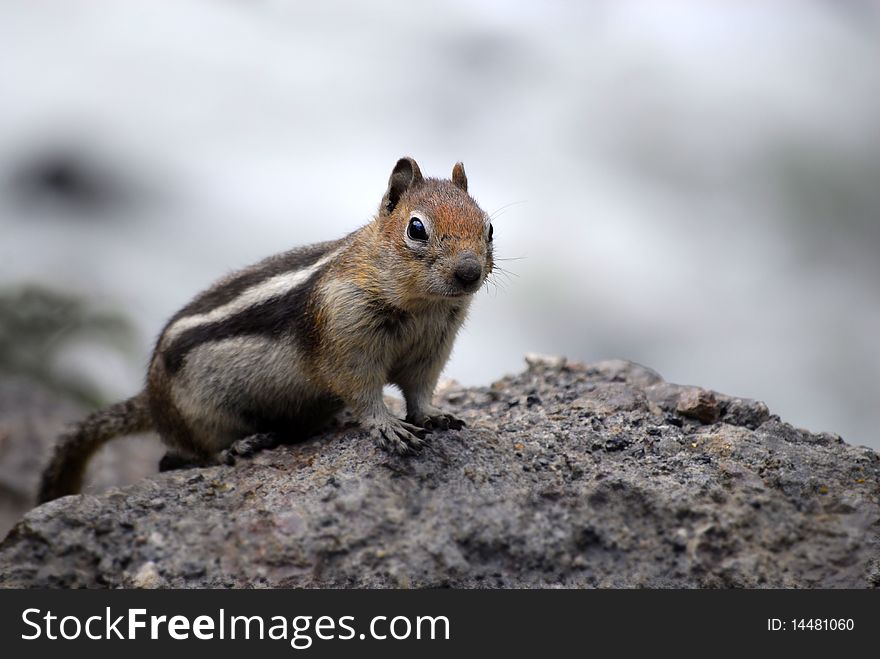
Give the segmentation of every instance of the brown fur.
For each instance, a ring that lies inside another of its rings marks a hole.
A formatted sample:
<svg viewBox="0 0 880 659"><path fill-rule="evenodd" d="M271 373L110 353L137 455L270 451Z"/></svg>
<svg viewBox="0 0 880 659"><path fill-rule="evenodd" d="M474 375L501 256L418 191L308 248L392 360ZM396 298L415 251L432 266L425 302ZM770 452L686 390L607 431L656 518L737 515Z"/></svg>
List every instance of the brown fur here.
<svg viewBox="0 0 880 659"><path fill-rule="evenodd" d="M425 179L414 159L401 158L394 169L375 220L342 240L319 244L278 255L221 280L175 315L160 335L149 369L145 393L89 418L63 439L44 478L41 501L78 490L87 458L101 444L118 434L155 427L169 450L166 464L209 464L253 448L273 445L275 434L299 437L319 429L344 403L382 447L402 453L419 447L431 428L461 427L461 421L431 405L431 396L472 298L493 267L488 218L469 194L463 164L455 164L451 180ZM393 418L382 402L382 387L389 382L400 387L407 405L407 421ZM414 238L407 232L413 217L422 221L427 238Z"/></svg>

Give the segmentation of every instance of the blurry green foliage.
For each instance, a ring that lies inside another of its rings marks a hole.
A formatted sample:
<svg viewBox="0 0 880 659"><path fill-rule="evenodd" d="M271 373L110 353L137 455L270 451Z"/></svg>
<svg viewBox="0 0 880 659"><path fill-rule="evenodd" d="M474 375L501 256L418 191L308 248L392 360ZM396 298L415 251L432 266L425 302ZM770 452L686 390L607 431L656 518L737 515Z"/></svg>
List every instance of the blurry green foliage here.
<svg viewBox="0 0 880 659"><path fill-rule="evenodd" d="M63 396L91 406L98 406L104 402L95 384L80 376L63 373L58 366L59 356L77 342L87 342L108 345L126 354L131 351L134 332L131 324L120 314L96 309L93 305L78 297L32 285L25 286L0 291L0 375L14 375L27 377Z"/></svg>

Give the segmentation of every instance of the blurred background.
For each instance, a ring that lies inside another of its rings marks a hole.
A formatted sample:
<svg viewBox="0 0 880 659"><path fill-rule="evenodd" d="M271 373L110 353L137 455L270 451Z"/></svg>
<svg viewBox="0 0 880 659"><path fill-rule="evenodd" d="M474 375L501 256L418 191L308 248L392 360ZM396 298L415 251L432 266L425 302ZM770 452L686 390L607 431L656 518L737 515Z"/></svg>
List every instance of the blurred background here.
<svg viewBox="0 0 880 659"><path fill-rule="evenodd" d="M850 443L880 447L880 349L880 5L873 2L604 1L295 2L0 1L0 383L0 441L22 431L36 436L46 414L21 392L32 382L46 402L62 397L72 406L61 418L138 390L152 344L167 317L220 275L292 246L341 236L371 219L396 158L412 154L427 175L449 177L454 161L465 161L472 193L494 219L497 252L508 275L479 295L445 376L480 385L523 367L522 355L530 350L584 360L624 357L653 367L667 379L761 400L798 427L838 432ZM32 445L16 458L0 444L0 496L36 453Z"/></svg>

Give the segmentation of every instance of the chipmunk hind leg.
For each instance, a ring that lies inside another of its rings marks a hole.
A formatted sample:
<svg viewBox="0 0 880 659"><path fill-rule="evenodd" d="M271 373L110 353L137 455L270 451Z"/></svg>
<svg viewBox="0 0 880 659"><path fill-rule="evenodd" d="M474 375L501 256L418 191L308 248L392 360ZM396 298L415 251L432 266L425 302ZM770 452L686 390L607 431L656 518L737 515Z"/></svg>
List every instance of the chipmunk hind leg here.
<svg viewBox="0 0 880 659"><path fill-rule="evenodd" d="M281 438L277 433L255 433L233 442L229 446L210 458L185 454L174 450L169 450L161 459L159 463L159 471L163 472L182 469L212 466L219 464L234 465L237 458L251 457L260 451L274 448L282 443Z"/></svg>

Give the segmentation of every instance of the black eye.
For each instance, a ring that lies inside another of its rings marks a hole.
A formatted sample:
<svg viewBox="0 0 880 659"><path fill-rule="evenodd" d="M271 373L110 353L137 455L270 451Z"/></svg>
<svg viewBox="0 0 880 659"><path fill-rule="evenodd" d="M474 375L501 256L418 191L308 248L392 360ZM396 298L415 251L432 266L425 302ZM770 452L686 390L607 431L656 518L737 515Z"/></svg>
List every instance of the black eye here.
<svg viewBox="0 0 880 659"><path fill-rule="evenodd" d="M493 227L491 223L490 222L488 236L488 241L491 242L493 238Z"/></svg>
<svg viewBox="0 0 880 659"><path fill-rule="evenodd" d="M409 222L407 233L408 237L413 240L424 241L428 241L428 233L422 221L416 217L412 217Z"/></svg>

